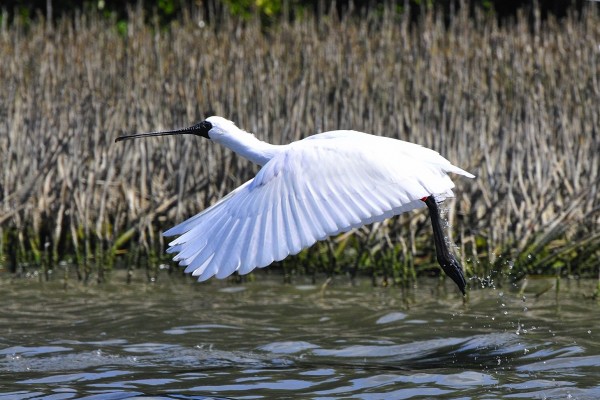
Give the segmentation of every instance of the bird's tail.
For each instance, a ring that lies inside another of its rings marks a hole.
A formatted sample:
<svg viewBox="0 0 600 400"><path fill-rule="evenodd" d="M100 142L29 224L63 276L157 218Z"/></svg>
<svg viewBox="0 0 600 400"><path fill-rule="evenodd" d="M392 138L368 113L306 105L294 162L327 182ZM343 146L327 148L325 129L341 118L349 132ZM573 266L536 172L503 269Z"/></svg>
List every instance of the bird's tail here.
<svg viewBox="0 0 600 400"><path fill-rule="evenodd" d="M447 170L445 171L457 174L462 175L469 178L475 178L475 175L472 174L462 169L451 164L450 163L450 167L445 169Z"/></svg>
<svg viewBox="0 0 600 400"><path fill-rule="evenodd" d="M455 186L451 179L448 175L445 175L444 178L448 184L448 188L445 192L433 190L430 192L438 203L442 202L448 198L453 198L454 196L452 189ZM443 166L444 173L453 173L461 175L470 178L474 178L476 176L460 168L455 166L448 162L448 163Z"/></svg>

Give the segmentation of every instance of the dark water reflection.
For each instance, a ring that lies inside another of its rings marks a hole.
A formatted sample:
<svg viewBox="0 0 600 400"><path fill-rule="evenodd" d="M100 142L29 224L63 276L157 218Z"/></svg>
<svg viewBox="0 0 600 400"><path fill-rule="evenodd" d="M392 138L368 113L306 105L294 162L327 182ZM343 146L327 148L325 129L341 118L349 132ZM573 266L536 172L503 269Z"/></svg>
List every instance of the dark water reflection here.
<svg viewBox="0 0 600 400"><path fill-rule="evenodd" d="M236 285L214 280L207 284L199 284L165 275L158 283L125 285L117 276L104 286L72 284L65 292L61 282L42 283L0 277L0 399L48 397L54 399L84 398L117 399L151 395L160 398L233 398L394 399L434 397L451 398L600 398L600 326L597 301L590 299L597 281L561 281L561 292L543 290L554 280L531 280L523 294L516 288L474 290L465 304L451 285L439 289L433 281L420 281L418 289L405 292L395 288L374 288L366 281L351 287L343 277L322 292L320 287L302 284L287 285L261 277L259 283Z"/></svg>

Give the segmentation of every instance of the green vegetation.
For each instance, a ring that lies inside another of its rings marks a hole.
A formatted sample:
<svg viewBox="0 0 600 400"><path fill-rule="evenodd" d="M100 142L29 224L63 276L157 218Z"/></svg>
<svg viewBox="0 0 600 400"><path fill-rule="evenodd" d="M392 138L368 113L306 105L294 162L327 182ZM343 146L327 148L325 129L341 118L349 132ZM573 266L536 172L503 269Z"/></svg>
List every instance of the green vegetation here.
<svg viewBox="0 0 600 400"><path fill-rule="evenodd" d="M495 13L500 19L510 18L523 11L532 12L534 8L530 0L505 1L507 0L405 0L393 2L389 0L338 0L334 2L318 0L133 0L4 0L1 5L2 9L6 10L10 19L20 19L22 23L28 23L31 19L43 16L49 20L55 20L74 13L96 11L107 17L112 17L118 20L128 20L129 10L137 8L143 10L165 24L176 19L193 7L200 7L208 17L219 17L218 13L225 11L231 15L248 19L259 17L268 24L273 23L283 18L290 21L307 13L321 13L335 11L343 15L352 14L357 15L370 12L379 12L386 6L394 5L397 11L411 10L411 19L420 17L422 9L433 8L449 16L462 7L466 7L472 10L476 8ZM559 0L545 1L534 2L543 19L550 15L561 18L573 11L581 12L585 5L585 1Z"/></svg>
<svg viewBox="0 0 600 400"><path fill-rule="evenodd" d="M213 114L226 116L264 140L282 144L327 129L349 128L406 139L435 149L458 165L478 175L476 180L457 179L456 200L446 203L450 238L456 242L469 276L475 276L484 284L507 274L516 279L527 274L596 275L600 258L600 138L600 17L597 4L589 3L581 14L572 13L559 22L552 18L542 21L538 12L532 22L524 15L501 25L487 13L460 11L447 22L430 10L423 13L416 23L410 23L408 13L385 7L360 18L306 15L291 22L264 27L257 19L241 20L225 12L212 22L199 10L189 13L158 30L141 8L133 9L124 25L93 10L47 23L42 19L1 24L0 103L0 267L20 272L36 267L48 275L61 263L74 266L80 279L102 278L113 266L144 267L152 280L160 263L166 263L165 240L159 232L208 206L254 174L257 169L227 151L195 138L161 139L115 144L113 138L122 133L186 126ZM279 264L288 273L369 273L379 282L407 284L418 274L436 273L428 215L423 210L329 240Z"/></svg>

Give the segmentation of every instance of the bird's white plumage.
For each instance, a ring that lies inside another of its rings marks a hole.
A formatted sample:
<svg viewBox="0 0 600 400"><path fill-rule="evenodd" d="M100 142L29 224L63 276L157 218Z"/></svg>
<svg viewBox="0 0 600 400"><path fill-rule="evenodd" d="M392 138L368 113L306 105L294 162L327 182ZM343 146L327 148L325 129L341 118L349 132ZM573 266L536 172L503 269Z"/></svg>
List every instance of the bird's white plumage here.
<svg viewBox="0 0 600 400"><path fill-rule="evenodd" d="M439 200L452 196L453 183L447 174L450 172L472 177L469 173L453 165L435 151L408 142L352 131L335 131L318 134L285 146L274 146L260 141L252 135L237 128L231 122L218 117L206 119L214 125L208 136L263 166L256 176L204 211L165 232L165 236L181 235L170 243L169 252L178 254L173 258L201 281L211 277L224 278L238 270L241 275L283 259L329 236L384 219L423 206L422 198L433 195Z"/></svg>

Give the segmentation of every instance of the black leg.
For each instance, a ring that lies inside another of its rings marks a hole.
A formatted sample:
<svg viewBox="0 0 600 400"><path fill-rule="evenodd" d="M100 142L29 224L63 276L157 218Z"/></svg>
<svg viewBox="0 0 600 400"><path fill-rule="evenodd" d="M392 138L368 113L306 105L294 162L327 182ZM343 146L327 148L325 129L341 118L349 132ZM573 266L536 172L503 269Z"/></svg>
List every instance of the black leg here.
<svg viewBox="0 0 600 400"><path fill-rule="evenodd" d="M449 250L441 225L441 221L438 206L434 196L429 196L423 200L429 209L434 236L437 260L443 270L458 286L461 292L465 295L466 282L463 274L463 270L460 264Z"/></svg>

